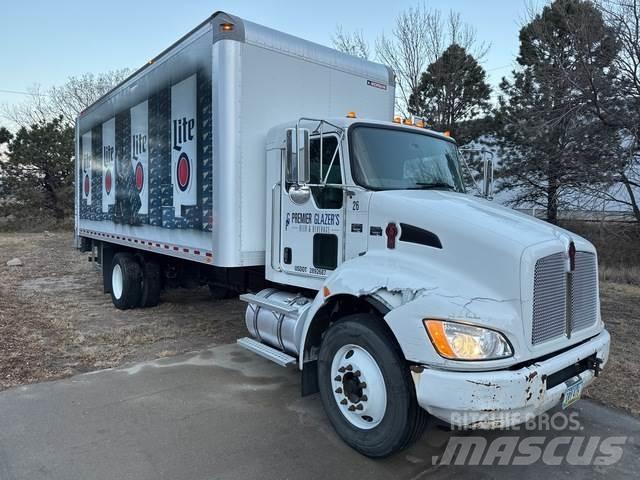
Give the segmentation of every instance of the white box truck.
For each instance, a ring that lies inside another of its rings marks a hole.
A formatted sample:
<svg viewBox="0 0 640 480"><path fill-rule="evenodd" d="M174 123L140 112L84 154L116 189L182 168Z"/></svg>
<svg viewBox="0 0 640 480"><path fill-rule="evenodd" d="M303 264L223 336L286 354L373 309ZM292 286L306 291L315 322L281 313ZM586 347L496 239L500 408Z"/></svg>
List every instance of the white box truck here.
<svg viewBox="0 0 640 480"><path fill-rule="evenodd" d="M565 230L468 194L463 186L458 148L452 138L427 129L422 122L393 119L394 75L389 68L281 33L219 11L79 115L77 122L76 234L79 245L101 264L105 290L120 309L156 306L162 287L208 284L216 297L238 295L248 303L245 320L250 336L239 340L241 345L281 365L298 364L303 395L318 392L332 426L347 443L365 455L382 458L402 448L419 436L429 414L459 427L498 428L520 423L555 406L572 404L607 362L610 338L600 318L596 251L591 243Z"/></svg>

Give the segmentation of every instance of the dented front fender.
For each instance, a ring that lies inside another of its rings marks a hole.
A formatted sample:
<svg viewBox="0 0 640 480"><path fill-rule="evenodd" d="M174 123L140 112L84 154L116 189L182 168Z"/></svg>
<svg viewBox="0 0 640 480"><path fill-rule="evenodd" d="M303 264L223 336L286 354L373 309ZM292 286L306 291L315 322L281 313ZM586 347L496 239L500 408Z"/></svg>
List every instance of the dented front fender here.
<svg viewBox="0 0 640 480"><path fill-rule="evenodd" d="M522 335L522 323L520 319L520 302L518 298L503 298L472 277L451 269L444 270L436 266L429 266L412 256L382 251L374 251L345 262L327 278L306 314L305 323L300 340L300 367L304 362L305 344L309 328L320 308L337 295L350 295L356 297L371 297L382 303L389 311L384 318L395 336L407 360L418 363L440 366L452 366L456 364L478 369L488 362L478 362L473 366L468 362L454 362L440 357L435 351L429 339L423 324L424 318L450 319L488 327L505 333L515 348ZM492 361L490 365L499 365L498 361Z"/></svg>

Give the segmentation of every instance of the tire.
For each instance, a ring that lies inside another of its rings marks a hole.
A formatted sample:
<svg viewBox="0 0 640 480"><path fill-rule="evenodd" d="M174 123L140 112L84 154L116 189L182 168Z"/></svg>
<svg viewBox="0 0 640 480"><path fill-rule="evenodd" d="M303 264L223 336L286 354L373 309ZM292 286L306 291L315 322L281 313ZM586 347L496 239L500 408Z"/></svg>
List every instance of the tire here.
<svg viewBox="0 0 640 480"><path fill-rule="evenodd" d="M119 309L123 310L133 308L139 305L141 297L142 285L142 271L140 266L133 256L129 253L120 252L114 255L111 272L111 296L113 304Z"/></svg>
<svg viewBox="0 0 640 480"><path fill-rule="evenodd" d="M144 308L157 306L160 300L160 296L162 284L161 279L161 271L160 264L154 260L141 258L142 267L141 286L140 307Z"/></svg>
<svg viewBox="0 0 640 480"><path fill-rule="evenodd" d="M237 292L228 288L212 284L209 284L209 289L212 300L221 300L228 299L232 298L237 295Z"/></svg>
<svg viewBox="0 0 640 480"><path fill-rule="evenodd" d="M419 438L424 430L428 415L417 403L414 387L407 364L395 341L379 323L379 318L369 314L356 314L345 317L331 326L325 336L320 347L318 363L318 379L321 400L326 413L337 434L350 446L364 455L374 458L381 458L402 450Z"/></svg>

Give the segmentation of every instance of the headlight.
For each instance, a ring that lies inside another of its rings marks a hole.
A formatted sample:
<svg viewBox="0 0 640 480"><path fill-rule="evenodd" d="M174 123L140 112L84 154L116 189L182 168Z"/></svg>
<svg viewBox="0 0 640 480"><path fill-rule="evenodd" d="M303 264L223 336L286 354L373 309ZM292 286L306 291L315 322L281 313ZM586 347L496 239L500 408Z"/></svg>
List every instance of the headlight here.
<svg viewBox="0 0 640 480"><path fill-rule="evenodd" d="M513 355L512 348L504 336L498 332L485 328L447 321L425 319L424 323L430 338L438 353L445 358L457 360L487 360L505 358Z"/></svg>

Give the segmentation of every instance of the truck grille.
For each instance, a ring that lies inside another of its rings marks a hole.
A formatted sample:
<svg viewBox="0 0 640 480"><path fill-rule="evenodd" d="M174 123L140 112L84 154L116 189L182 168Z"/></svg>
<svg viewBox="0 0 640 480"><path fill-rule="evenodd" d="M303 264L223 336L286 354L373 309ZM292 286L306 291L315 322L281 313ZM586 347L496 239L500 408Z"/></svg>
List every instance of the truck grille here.
<svg viewBox="0 0 640 480"><path fill-rule="evenodd" d="M568 274L566 255L563 251L539 259L535 264L534 279L532 341L534 345L563 336L568 336L573 332L592 326L597 321L597 268L595 255L588 252L576 252L575 269L573 273Z"/></svg>
<svg viewBox="0 0 640 480"><path fill-rule="evenodd" d="M591 326L597 321L598 307L597 268L595 255L587 252L576 252L576 267L570 282L570 307L571 331L577 331Z"/></svg>

